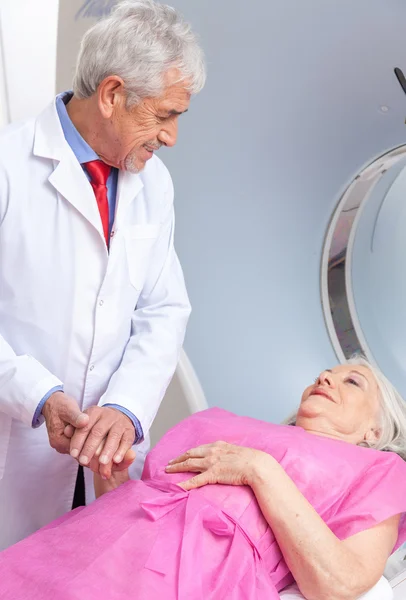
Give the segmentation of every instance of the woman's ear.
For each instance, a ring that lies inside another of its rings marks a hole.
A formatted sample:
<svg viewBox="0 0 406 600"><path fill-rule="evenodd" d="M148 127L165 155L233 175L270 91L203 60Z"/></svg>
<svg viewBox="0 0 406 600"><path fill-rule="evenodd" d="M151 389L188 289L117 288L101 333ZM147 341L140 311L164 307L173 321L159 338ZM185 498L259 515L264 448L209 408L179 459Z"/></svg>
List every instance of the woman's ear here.
<svg viewBox="0 0 406 600"><path fill-rule="evenodd" d="M364 436L364 440L370 444L375 443L379 440L381 434L381 430L375 427L371 427L365 434Z"/></svg>

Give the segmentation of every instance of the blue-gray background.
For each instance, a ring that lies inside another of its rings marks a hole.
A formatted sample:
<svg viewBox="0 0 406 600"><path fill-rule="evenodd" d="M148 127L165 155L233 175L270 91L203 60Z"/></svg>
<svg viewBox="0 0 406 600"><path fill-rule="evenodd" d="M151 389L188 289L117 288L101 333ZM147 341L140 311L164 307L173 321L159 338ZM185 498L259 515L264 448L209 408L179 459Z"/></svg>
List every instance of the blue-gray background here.
<svg viewBox="0 0 406 600"><path fill-rule="evenodd" d="M258 0L242 1L172 0L172 4L183 12L199 32L209 63L209 77L206 89L193 101L191 112L182 118L177 149L161 153L175 181L177 216L177 248L182 261L194 310L187 335L186 349L199 376L210 404L266 419L279 420L285 417L298 402L302 389L322 369L336 361L324 323L320 299L319 271L323 239L332 212L343 188L365 164L406 139L406 98L395 78L394 67L406 68L406 4L400 0Z"/></svg>

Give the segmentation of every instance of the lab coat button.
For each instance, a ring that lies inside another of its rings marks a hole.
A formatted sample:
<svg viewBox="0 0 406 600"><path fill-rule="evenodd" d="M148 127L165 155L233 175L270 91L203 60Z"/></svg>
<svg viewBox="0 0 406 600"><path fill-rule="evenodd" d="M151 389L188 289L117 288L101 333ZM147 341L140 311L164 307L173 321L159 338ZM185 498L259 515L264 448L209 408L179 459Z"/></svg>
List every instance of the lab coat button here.
<svg viewBox="0 0 406 600"><path fill-rule="evenodd" d="M89 370L92 371L94 370L95 366L96 365L91 365Z"/></svg>
<svg viewBox="0 0 406 600"><path fill-rule="evenodd" d="M104 304L104 300L100 300L99 302L99 306L102 307Z"/></svg>

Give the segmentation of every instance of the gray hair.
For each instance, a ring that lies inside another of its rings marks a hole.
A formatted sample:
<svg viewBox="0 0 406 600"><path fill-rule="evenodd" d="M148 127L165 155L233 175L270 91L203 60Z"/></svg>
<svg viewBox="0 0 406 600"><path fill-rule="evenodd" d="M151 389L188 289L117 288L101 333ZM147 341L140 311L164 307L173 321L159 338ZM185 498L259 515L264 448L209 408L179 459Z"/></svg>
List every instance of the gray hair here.
<svg viewBox="0 0 406 600"><path fill-rule="evenodd" d="M153 0L124 0L118 4L107 18L101 20L86 33L82 41L77 63L73 86L74 95L79 98L88 98L94 94L102 81L109 76L116 75L123 79L127 95L127 108L140 102L144 97L159 97L164 91L164 76L172 68L179 69L181 76L179 81L186 81L190 92L195 95L203 89L206 78L206 70L203 52L191 27L172 7L158 3Z"/></svg>
<svg viewBox="0 0 406 600"><path fill-rule="evenodd" d="M369 369L373 375L378 386L381 409L379 428L379 438L373 442L363 441L358 445L373 448L377 450L397 453L404 460L406 460L406 405L403 399L396 389L379 369L374 366L362 356L357 354L350 358L345 364L363 366ZM284 422L287 425L296 425L297 411Z"/></svg>

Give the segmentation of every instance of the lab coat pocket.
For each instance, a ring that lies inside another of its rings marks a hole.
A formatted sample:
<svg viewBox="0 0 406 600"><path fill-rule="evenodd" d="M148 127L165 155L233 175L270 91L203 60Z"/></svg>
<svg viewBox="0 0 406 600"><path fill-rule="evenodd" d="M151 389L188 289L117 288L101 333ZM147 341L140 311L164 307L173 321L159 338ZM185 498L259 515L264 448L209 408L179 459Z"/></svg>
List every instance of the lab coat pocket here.
<svg viewBox="0 0 406 600"><path fill-rule="evenodd" d="M12 419L8 415L2 414L0 417L0 481L4 475L5 466L8 450L10 438L11 427Z"/></svg>
<svg viewBox="0 0 406 600"><path fill-rule="evenodd" d="M125 240L127 261L130 281L134 288L141 291L144 285L150 260L150 256L151 250L160 232L161 226L153 224L148 224L144 225L137 225L126 228L124 234Z"/></svg>

